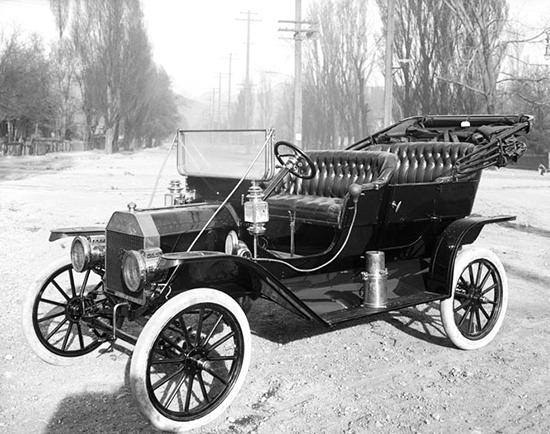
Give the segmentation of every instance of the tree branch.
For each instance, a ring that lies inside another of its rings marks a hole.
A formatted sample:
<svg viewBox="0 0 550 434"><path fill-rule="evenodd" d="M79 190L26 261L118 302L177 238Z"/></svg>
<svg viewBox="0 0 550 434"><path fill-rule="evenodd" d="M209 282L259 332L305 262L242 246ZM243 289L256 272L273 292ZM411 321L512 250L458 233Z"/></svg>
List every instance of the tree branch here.
<svg viewBox="0 0 550 434"><path fill-rule="evenodd" d="M482 90L475 88L463 83L453 80L442 77L438 75L437 75L433 78L444 81L448 83L457 85L470 90L481 95L486 96L486 92L482 91Z"/></svg>
<svg viewBox="0 0 550 434"><path fill-rule="evenodd" d="M542 107L550 107L550 104L542 102L538 102L531 100L528 98L518 93L515 93L516 97L517 96L524 101L535 106Z"/></svg>

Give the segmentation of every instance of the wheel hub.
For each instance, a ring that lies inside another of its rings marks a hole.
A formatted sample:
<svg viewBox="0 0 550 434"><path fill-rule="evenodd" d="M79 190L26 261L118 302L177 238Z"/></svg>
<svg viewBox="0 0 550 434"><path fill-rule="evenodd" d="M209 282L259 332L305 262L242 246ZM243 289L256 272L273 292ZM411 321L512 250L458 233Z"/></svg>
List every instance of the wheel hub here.
<svg viewBox="0 0 550 434"><path fill-rule="evenodd" d="M85 304L83 299L77 297L72 299L67 303L66 310L66 315L69 320L73 322L79 322L84 315L85 311Z"/></svg>
<svg viewBox="0 0 550 434"><path fill-rule="evenodd" d="M200 370L208 370L210 367L210 363L207 357L207 352L204 348L200 347L195 347L187 354L184 362L186 368L190 373L194 373Z"/></svg>

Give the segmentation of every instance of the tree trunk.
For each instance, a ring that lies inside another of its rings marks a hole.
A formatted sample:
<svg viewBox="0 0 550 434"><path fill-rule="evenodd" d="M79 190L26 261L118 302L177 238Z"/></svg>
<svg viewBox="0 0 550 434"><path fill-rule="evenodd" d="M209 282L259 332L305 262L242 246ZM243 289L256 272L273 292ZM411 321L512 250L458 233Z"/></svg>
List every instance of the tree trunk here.
<svg viewBox="0 0 550 434"><path fill-rule="evenodd" d="M106 128L105 135L105 151L108 155L113 153L113 146L114 130L114 126L110 126L112 127Z"/></svg>

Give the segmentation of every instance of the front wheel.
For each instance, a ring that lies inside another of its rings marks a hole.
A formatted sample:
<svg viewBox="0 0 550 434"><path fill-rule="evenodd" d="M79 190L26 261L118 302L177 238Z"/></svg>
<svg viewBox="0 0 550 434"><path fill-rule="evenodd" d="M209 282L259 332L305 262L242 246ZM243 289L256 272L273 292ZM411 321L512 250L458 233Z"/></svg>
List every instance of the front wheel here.
<svg viewBox="0 0 550 434"><path fill-rule="evenodd" d="M74 271L69 257L54 262L35 282L28 290L23 303L22 316L23 331L29 345L42 360L55 365L68 365L93 352L107 339L106 335L89 324L87 319L95 318L109 324L113 323L110 305L103 293L103 283L101 277L89 269L81 274Z"/></svg>
<svg viewBox="0 0 550 434"><path fill-rule="evenodd" d="M210 288L201 288L184 292L167 301L149 320L141 333L133 353L130 369L130 384L140 410L156 428L164 431L179 432L193 429L213 421L231 404L244 382L251 358L251 341L250 330L246 316L238 303L225 293Z"/></svg>
<svg viewBox="0 0 550 434"><path fill-rule="evenodd" d="M481 348L493 340L503 323L508 301L508 285L503 265L496 255L489 250L480 248L465 248L460 251L455 261L454 268L452 296L441 302L440 310L444 328L451 341L459 348L469 350Z"/></svg>

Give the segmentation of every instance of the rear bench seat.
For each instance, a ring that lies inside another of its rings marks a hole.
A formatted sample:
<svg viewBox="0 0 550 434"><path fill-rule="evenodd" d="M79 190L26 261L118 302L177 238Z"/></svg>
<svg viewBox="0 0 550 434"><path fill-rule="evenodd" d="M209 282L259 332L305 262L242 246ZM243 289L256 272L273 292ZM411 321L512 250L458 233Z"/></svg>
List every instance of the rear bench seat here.
<svg viewBox="0 0 550 434"><path fill-rule="evenodd" d="M398 163L390 182L392 184L400 184L433 182L442 177L450 176L453 168L457 160L470 152L474 149L474 145L470 143L444 142L399 142L401 143L383 144L379 144L369 147L369 151L379 151L388 152L397 155L398 159ZM473 176L478 178L481 172L479 172Z"/></svg>
<svg viewBox="0 0 550 434"><path fill-rule="evenodd" d="M312 151L308 153L318 169L315 177L309 180L304 180L289 174L283 181L275 194L267 199L269 206L269 212L271 217L289 218L289 211L296 213L296 219L303 222L335 226L339 224L349 186L354 183L361 185L363 190L376 189L388 184L398 164L398 160L393 153L367 150L369 151Z"/></svg>

